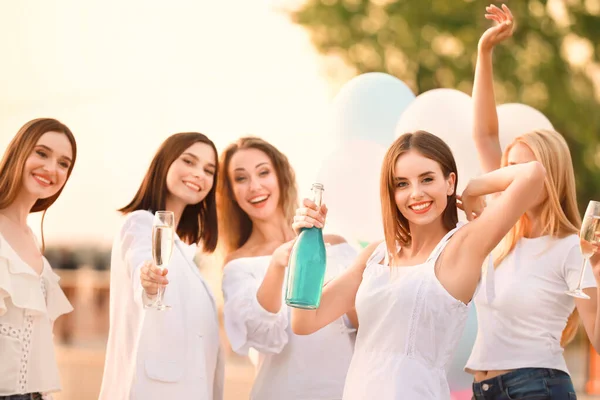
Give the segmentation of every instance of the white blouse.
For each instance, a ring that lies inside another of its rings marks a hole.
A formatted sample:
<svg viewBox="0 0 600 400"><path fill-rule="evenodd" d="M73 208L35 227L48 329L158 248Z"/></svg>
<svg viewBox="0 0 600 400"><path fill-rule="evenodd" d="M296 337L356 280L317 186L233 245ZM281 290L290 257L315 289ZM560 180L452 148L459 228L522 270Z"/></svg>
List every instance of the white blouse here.
<svg viewBox="0 0 600 400"><path fill-rule="evenodd" d="M247 355L250 348L259 352L256 378L250 396L251 400L328 400L341 399L345 380L354 347L355 331L342 317L319 331L307 336L294 335L289 324L290 308L284 304L279 312L275 314L266 311L258 302L256 295L268 268L272 256L238 258L225 265L223 278L224 308L224 325L233 350L242 355ZM348 243L344 243L327 247L327 271L325 281L328 281L348 267L358 254Z"/></svg>
<svg viewBox="0 0 600 400"><path fill-rule="evenodd" d="M110 326L103 380L99 398L109 400L140 399L148 400L189 398L199 400L217 400L223 397L224 365L220 346L217 310L212 293L193 260L196 246L186 244L176 237L167 277L169 281L164 293L164 303L170 305L171 309L163 311L142 308L149 302L140 283L140 271L144 261L152 261L151 242L153 215L146 211L135 211L128 216L112 247L110 298Z"/></svg>
<svg viewBox="0 0 600 400"><path fill-rule="evenodd" d="M568 318L575 308L574 298L564 293L567 289L575 289L578 283L583 260L579 246L579 237L573 234L561 239L545 236L530 239L526 238L520 239L515 248L502 262L496 270L492 269L483 280L493 278L496 296L493 300L478 292L474 298L477 313L478 329L476 340L466 367L467 372L482 370L508 370L520 368L550 368L568 372L560 340ZM596 287L596 282L589 264L587 262L582 288Z"/></svg>
<svg viewBox="0 0 600 400"><path fill-rule="evenodd" d="M28 264L23 261L0 234L0 396L39 392L48 393L60 390L60 382L54 349L52 329L54 321L61 315L73 311L72 307L58 284L59 278L52 270L47 260L43 259L44 266L40 276Z"/></svg>

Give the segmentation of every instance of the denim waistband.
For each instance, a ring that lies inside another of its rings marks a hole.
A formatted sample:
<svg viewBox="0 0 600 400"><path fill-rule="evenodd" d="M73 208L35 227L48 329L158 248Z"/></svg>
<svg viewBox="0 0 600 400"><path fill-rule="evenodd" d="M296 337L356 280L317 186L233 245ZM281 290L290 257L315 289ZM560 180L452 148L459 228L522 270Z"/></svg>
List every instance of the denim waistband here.
<svg viewBox="0 0 600 400"><path fill-rule="evenodd" d="M473 390L474 394L481 394L492 395L496 393L500 393L504 391L506 387L514 386L520 384L525 381L544 378L552 378L569 377L568 374L560 370L544 368L521 368L496 377L473 383Z"/></svg>

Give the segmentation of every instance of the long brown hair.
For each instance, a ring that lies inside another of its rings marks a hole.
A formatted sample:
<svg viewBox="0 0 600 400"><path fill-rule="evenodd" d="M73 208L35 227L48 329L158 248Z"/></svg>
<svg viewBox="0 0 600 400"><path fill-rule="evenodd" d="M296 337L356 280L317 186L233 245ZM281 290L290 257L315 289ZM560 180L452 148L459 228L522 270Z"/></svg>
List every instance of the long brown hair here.
<svg viewBox="0 0 600 400"><path fill-rule="evenodd" d="M46 133L51 132L55 132L64 134L70 142L72 149L72 161L67 171L67 177L65 183L69 179L75 163L77 154L77 146L74 136L71 131L67 126L55 119L49 118L39 118L30 121L23 125L9 144L0 163L0 209L4 209L14 202L18 195L22 187L22 183L24 168L27 159L31 154L40 138ZM64 184L55 194L47 198L37 200L31 209L30 213L43 211L42 222L42 252L45 247L43 231L43 224L46 211L56 200L60 195L64 187Z"/></svg>
<svg viewBox="0 0 600 400"><path fill-rule="evenodd" d="M388 150L383 160L380 179L380 192L385 243L392 260L397 254L397 245L408 246L411 242L411 235L408 221L399 210L395 201L395 192L394 171L396 163L399 157L413 149L425 157L437 162L440 167L445 178L449 177L452 172L456 177L452 194L447 199L447 205L442 216L444 227L449 230L455 228L458 221L458 216L456 204L456 190L458 179L456 162L448 145L440 138L430 133L423 131L417 131L413 133L406 133L397 138Z"/></svg>
<svg viewBox="0 0 600 400"><path fill-rule="evenodd" d="M227 147L220 156L220 168L223 172L217 182L217 198L219 221L221 227L219 243L226 255L238 249L248 240L252 231L252 222L249 217L236 202L231 183L231 178L228 173L231 160L234 154L239 150L252 149L260 150L268 156L272 163L277 177L280 190L280 205L287 220L291 221L298 206L298 195L294 171L289 162L287 157L271 144L258 137L242 137Z"/></svg>
<svg viewBox="0 0 600 400"><path fill-rule="evenodd" d="M517 137L504 151L501 164L504 168L508 163L508 155L511 148L518 143L526 145L533 153L536 159L543 165L547 172L544 181L544 186L548 197L543 203L540 216L542 223L542 235L548 235L559 238L578 233L581 226L581 219L576 198L576 186L573 166L569 148L564 138L558 132L546 130L537 130ZM518 241L529 233L530 225L529 219L525 213L504 238L495 257L495 266L497 267L515 247ZM571 341L577 332L579 319L576 310L569 318L560 342L563 347Z"/></svg>
<svg viewBox="0 0 600 400"><path fill-rule="evenodd" d="M152 212L165 209L167 198L169 194L166 181L168 171L172 163L187 149L195 143L205 143L213 149L216 160L218 155L215 145L208 137L201 133L193 132L186 132L172 135L164 141L156 153L136 194L128 205L118 210L123 214L127 214L137 210L148 210ZM185 207L177 227L177 235L188 244L202 242L204 252L212 253L216 248L218 236L218 227L215 194L215 183L212 187L203 201ZM214 181L218 179L218 165L215 170Z"/></svg>

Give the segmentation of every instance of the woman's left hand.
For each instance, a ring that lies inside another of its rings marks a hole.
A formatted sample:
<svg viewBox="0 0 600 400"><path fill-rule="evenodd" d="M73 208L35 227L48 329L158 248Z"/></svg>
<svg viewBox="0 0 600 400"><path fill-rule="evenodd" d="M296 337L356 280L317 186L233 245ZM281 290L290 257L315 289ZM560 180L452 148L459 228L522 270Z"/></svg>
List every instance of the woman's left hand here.
<svg viewBox="0 0 600 400"><path fill-rule="evenodd" d="M457 207L465 213L468 221L472 221L481 215L486 206L485 196L472 196L468 194L467 190L465 190L462 195L457 195Z"/></svg>

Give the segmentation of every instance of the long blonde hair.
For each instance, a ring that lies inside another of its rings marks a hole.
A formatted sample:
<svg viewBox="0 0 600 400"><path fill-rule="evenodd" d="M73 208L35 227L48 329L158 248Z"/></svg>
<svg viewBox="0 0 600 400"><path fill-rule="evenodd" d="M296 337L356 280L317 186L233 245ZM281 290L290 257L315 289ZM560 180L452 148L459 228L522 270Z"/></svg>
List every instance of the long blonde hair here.
<svg viewBox="0 0 600 400"><path fill-rule="evenodd" d="M576 199L576 188L574 172L569 148L564 138L558 132L547 130L537 130L517 137L504 151L501 162L502 168L508 164L508 153L515 144L521 143L527 146L533 153L537 161L542 163L547 172L544 185L547 198L541 207L540 217L542 224L542 235L548 235L561 238L573 234L577 234L581 225L581 219ZM513 251L518 241L529 233L531 225L528 217L524 214L504 238L498 248L494 263L496 267ZM571 341L576 333L578 326L577 312L575 311L569 318L560 342L563 347Z"/></svg>
<svg viewBox="0 0 600 400"><path fill-rule="evenodd" d="M295 173L286 156L275 147L261 138L249 136L241 138L227 147L220 156L219 167L221 172L217 181L217 209L219 229L219 250L226 255L240 248L248 239L252 231L252 222L249 217L241 208L235 199L229 174L229 165L234 154L240 150L249 149L258 149L267 155L271 161L277 177L280 191L280 201L279 205L282 209L286 220L291 222L298 206L298 195L295 177Z"/></svg>

